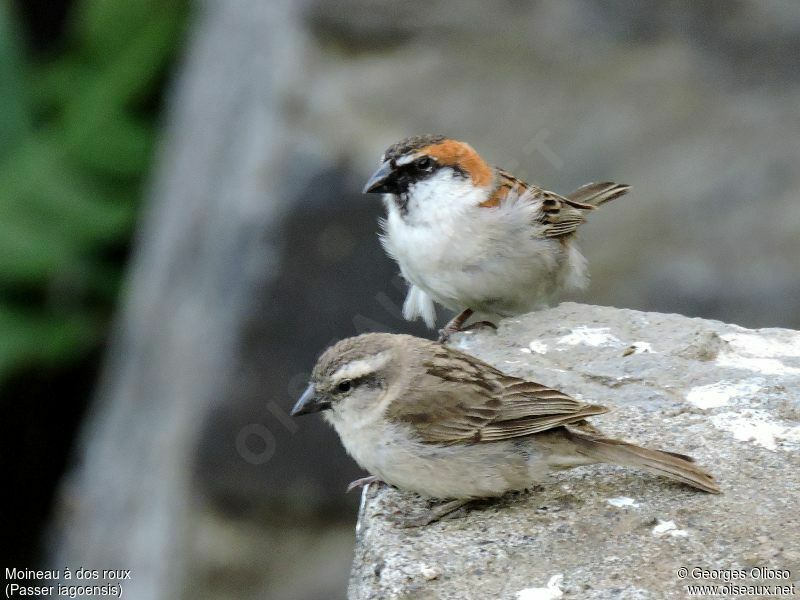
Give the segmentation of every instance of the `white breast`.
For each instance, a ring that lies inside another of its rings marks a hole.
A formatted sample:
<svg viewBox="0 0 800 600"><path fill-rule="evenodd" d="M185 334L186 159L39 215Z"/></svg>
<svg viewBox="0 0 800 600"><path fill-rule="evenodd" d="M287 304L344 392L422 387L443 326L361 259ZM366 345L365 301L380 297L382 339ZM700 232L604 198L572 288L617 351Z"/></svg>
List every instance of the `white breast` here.
<svg viewBox="0 0 800 600"><path fill-rule="evenodd" d="M406 213L402 214L390 195L386 198L387 216L384 226L383 242L387 251L398 263L404 278L440 304L455 311L468 307L477 311L511 315L526 311L551 302L564 284L580 285L584 278L582 258L573 245L565 247L557 240L543 237L535 219L537 206L523 202L507 202L496 208L482 208L477 205L488 196L486 189L476 188L467 180L452 179L436 182L435 178L411 193ZM422 306L417 297L415 303Z"/></svg>

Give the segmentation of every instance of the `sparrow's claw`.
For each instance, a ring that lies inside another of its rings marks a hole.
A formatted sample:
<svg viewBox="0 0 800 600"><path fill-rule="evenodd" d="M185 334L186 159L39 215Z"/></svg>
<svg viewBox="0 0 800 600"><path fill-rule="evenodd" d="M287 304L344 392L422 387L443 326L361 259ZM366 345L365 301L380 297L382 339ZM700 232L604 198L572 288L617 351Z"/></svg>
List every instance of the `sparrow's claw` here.
<svg viewBox="0 0 800 600"><path fill-rule="evenodd" d="M349 483L345 492L348 493L356 488L362 488L367 485L376 482L382 482L378 477L373 475L374 476L369 476L355 480Z"/></svg>
<svg viewBox="0 0 800 600"><path fill-rule="evenodd" d="M423 513L413 516L405 516L399 515L391 516L388 518L400 528L422 527L443 519L456 516L454 513L470 502L469 498L464 500L454 500L435 507Z"/></svg>
<svg viewBox="0 0 800 600"><path fill-rule="evenodd" d="M450 327L449 325L439 331L439 337L437 341L444 344L449 341L451 336L455 333L460 332L486 330L490 329L495 331L499 328L495 324L489 321L478 321L471 324L455 329Z"/></svg>
<svg viewBox="0 0 800 600"><path fill-rule="evenodd" d="M443 344L449 341L451 335L462 330L463 325L470 317L473 313L473 310L466 308L452 319L444 328L439 331L439 335L438 342Z"/></svg>

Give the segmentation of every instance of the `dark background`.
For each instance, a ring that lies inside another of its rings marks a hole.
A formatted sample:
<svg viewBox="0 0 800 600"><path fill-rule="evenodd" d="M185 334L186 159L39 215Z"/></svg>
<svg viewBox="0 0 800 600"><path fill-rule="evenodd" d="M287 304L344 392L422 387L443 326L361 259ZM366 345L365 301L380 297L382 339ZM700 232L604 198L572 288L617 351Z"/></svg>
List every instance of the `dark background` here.
<svg viewBox="0 0 800 600"><path fill-rule="evenodd" d="M2 551L4 565L32 565L41 551L40 538L48 519L55 489L61 479L98 375L130 248L142 191L151 165L168 78L179 56L188 15L188 3L169 1L148 16L146 2L130 9L70 0L13 0L0 7L1 89L0 160L3 184L0 201L0 337L0 397L3 409L3 471L8 491ZM149 56L123 56L132 44L161 43ZM134 83L113 75L128 61L130 70L147 74ZM148 39L143 30L158 20L164 30Z"/></svg>

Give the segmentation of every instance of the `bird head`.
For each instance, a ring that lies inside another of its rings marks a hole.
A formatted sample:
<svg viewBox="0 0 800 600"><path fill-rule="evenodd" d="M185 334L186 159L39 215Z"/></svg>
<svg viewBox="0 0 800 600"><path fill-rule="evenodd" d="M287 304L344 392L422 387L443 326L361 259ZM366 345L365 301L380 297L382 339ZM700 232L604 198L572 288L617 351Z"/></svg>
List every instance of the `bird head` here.
<svg viewBox="0 0 800 600"><path fill-rule="evenodd" d="M415 193L430 192L435 189L440 193L450 191L455 187L488 188L494 180L494 171L469 144L439 135L421 135L407 138L398 142L387 149L382 157L380 166L366 183L363 192L393 194L401 205L405 206L409 197Z"/></svg>
<svg viewBox="0 0 800 600"><path fill-rule="evenodd" d="M327 349L319 358L313 370L309 385L291 411L292 416L324 411L328 420L339 418L360 419L369 415L380 401L391 382L395 379L398 368L399 351L397 335L375 333L362 335L343 340Z"/></svg>

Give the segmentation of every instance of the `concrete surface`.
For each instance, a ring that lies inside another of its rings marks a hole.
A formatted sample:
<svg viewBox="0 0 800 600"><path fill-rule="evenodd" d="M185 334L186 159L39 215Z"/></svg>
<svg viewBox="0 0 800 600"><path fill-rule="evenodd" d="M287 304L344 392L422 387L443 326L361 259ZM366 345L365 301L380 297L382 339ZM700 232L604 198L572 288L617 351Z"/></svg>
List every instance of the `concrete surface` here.
<svg viewBox="0 0 800 600"><path fill-rule="evenodd" d="M498 333L461 334L453 344L515 375L531 378L615 409L590 421L608 434L653 447L690 454L714 473L724 491L718 497L633 470L609 466L584 467L556 475L546 484L484 504L463 517L416 529L399 529L386 519L386 514L424 509L428 500L381 485L365 490L357 530L357 545L349 592L351 599L420 599L681 598L689 596L686 586L731 582L736 585L793 585L800 595L800 332L780 329L750 330L709 320L567 303L553 309L502 322ZM751 572L755 568L786 570L776 573ZM681 568L690 570L685 579L678 576ZM704 574L692 569L728 571Z"/></svg>

